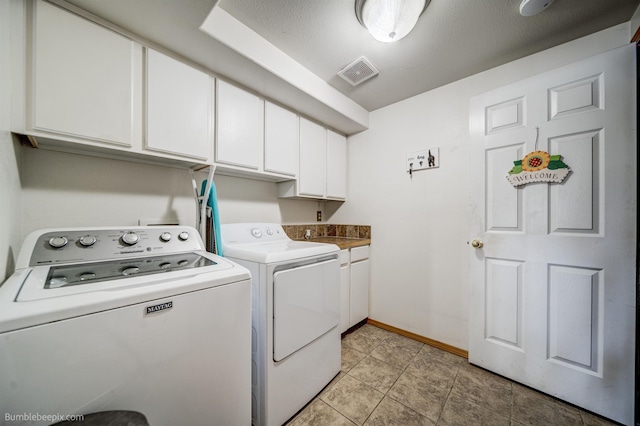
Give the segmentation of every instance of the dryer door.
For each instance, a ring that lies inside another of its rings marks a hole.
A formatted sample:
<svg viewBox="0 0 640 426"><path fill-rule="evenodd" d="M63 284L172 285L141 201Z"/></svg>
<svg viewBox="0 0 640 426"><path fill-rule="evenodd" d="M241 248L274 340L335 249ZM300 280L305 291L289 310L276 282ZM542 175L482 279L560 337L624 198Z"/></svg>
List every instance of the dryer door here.
<svg viewBox="0 0 640 426"><path fill-rule="evenodd" d="M340 316L340 263L338 258L326 261L287 269L274 272L273 279L274 310L273 327L274 351L273 358L275 362L280 361L321 336L339 324Z"/></svg>

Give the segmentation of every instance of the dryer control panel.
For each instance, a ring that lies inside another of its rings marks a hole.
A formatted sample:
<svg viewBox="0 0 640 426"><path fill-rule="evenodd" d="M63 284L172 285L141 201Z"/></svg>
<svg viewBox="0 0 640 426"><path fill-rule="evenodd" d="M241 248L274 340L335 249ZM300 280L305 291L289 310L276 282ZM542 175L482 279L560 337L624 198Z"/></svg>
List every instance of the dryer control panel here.
<svg viewBox="0 0 640 426"><path fill-rule="evenodd" d="M101 228L80 228L48 229L32 233L25 242L33 245L28 265L33 266L70 263L116 259L124 259L152 255L161 255L193 251L203 251L204 247L201 239L195 228L184 226L163 226L159 227Z"/></svg>
<svg viewBox="0 0 640 426"><path fill-rule="evenodd" d="M274 223L238 223L234 224L226 224L223 226L222 239L225 244L239 244L265 242L282 241L289 241L290 239L286 234L280 224Z"/></svg>

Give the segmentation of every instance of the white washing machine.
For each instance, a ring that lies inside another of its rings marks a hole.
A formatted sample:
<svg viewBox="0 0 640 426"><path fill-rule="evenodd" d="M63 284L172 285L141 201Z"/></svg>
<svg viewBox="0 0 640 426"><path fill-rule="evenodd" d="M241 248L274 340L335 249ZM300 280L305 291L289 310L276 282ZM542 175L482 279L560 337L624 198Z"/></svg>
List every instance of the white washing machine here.
<svg viewBox="0 0 640 426"><path fill-rule="evenodd" d="M205 251L199 235L189 226L156 227L48 229L29 234L17 260L17 270L0 288L0 424L52 424L69 416L112 411L133 411L143 415L151 426L198 425L248 425L251 420L251 373L250 274L245 268Z"/></svg>
<svg viewBox="0 0 640 426"><path fill-rule="evenodd" d="M222 224L221 229L224 256L250 269L252 277L252 325L253 331L252 354L252 419L255 426L278 426L283 424L317 395L341 370L340 323L340 272L339 249L336 245L290 240L279 224L254 224Z"/></svg>

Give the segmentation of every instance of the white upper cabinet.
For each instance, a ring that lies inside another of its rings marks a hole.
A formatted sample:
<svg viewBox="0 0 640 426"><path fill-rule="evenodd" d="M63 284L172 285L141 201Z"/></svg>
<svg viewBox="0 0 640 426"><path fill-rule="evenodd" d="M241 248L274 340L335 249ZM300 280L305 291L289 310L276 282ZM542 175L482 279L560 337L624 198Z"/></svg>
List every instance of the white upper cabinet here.
<svg viewBox="0 0 640 426"><path fill-rule="evenodd" d="M213 117L213 77L152 49L147 49L146 74L147 78L146 103L146 149L190 157L210 163L212 159L213 145L212 125Z"/></svg>
<svg viewBox="0 0 640 426"><path fill-rule="evenodd" d="M297 175L298 171L299 151L299 123L298 116L292 112L265 100L264 156L264 171L288 175L293 177Z"/></svg>
<svg viewBox="0 0 640 426"><path fill-rule="evenodd" d="M90 14L76 9L72 12L59 5L42 0L13 2L11 34L12 50L10 61L12 70L11 131L26 135L34 146L72 152L184 167L216 164L216 173L280 182L280 196L342 200L346 197L346 140L335 132L328 132L323 126L301 118L297 114L227 82L215 79L205 70L181 60L179 55L163 51L162 47L150 48L145 40L131 33L121 34L116 27L105 21L95 22Z"/></svg>
<svg viewBox="0 0 640 426"><path fill-rule="evenodd" d="M327 152L326 193L327 199L333 199L342 200L346 199L347 191L347 142L346 137L328 129L327 132Z"/></svg>
<svg viewBox="0 0 640 426"><path fill-rule="evenodd" d="M323 127L304 118L300 118L300 152L299 189L299 195L301 195L324 198L326 193L326 129Z"/></svg>
<svg viewBox="0 0 640 426"><path fill-rule="evenodd" d="M13 66L12 131L30 136L30 142L39 147L147 162L190 167L213 163L213 80L209 75L151 49L147 49L146 56L142 45L106 27L47 2L36 0L27 2L14 10L12 62Z"/></svg>
<svg viewBox="0 0 640 426"><path fill-rule="evenodd" d="M215 162L256 170L261 169L263 146L264 124L264 101L258 97L237 87L217 79L217 108Z"/></svg>
<svg viewBox="0 0 640 426"><path fill-rule="evenodd" d="M38 0L33 15L32 65L31 72L32 86L31 125L31 129L93 140L124 146L131 146L133 142L134 45L133 41L50 4Z"/></svg>
<svg viewBox="0 0 640 426"><path fill-rule="evenodd" d="M299 171L297 180L280 183L278 190L280 198L306 198L345 201L347 190L347 141L346 137L301 117L300 120L299 163Z"/></svg>

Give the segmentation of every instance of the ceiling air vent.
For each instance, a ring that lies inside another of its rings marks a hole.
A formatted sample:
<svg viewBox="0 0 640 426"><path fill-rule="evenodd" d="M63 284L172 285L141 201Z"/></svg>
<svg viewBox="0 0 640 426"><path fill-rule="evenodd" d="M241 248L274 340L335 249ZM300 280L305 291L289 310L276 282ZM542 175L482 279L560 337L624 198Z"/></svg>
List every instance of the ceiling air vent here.
<svg viewBox="0 0 640 426"><path fill-rule="evenodd" d="M378 75L379 72L363 55L344 68L337 74L342 78L354 86L355 86L365 81L374 76Z"/></svg>

